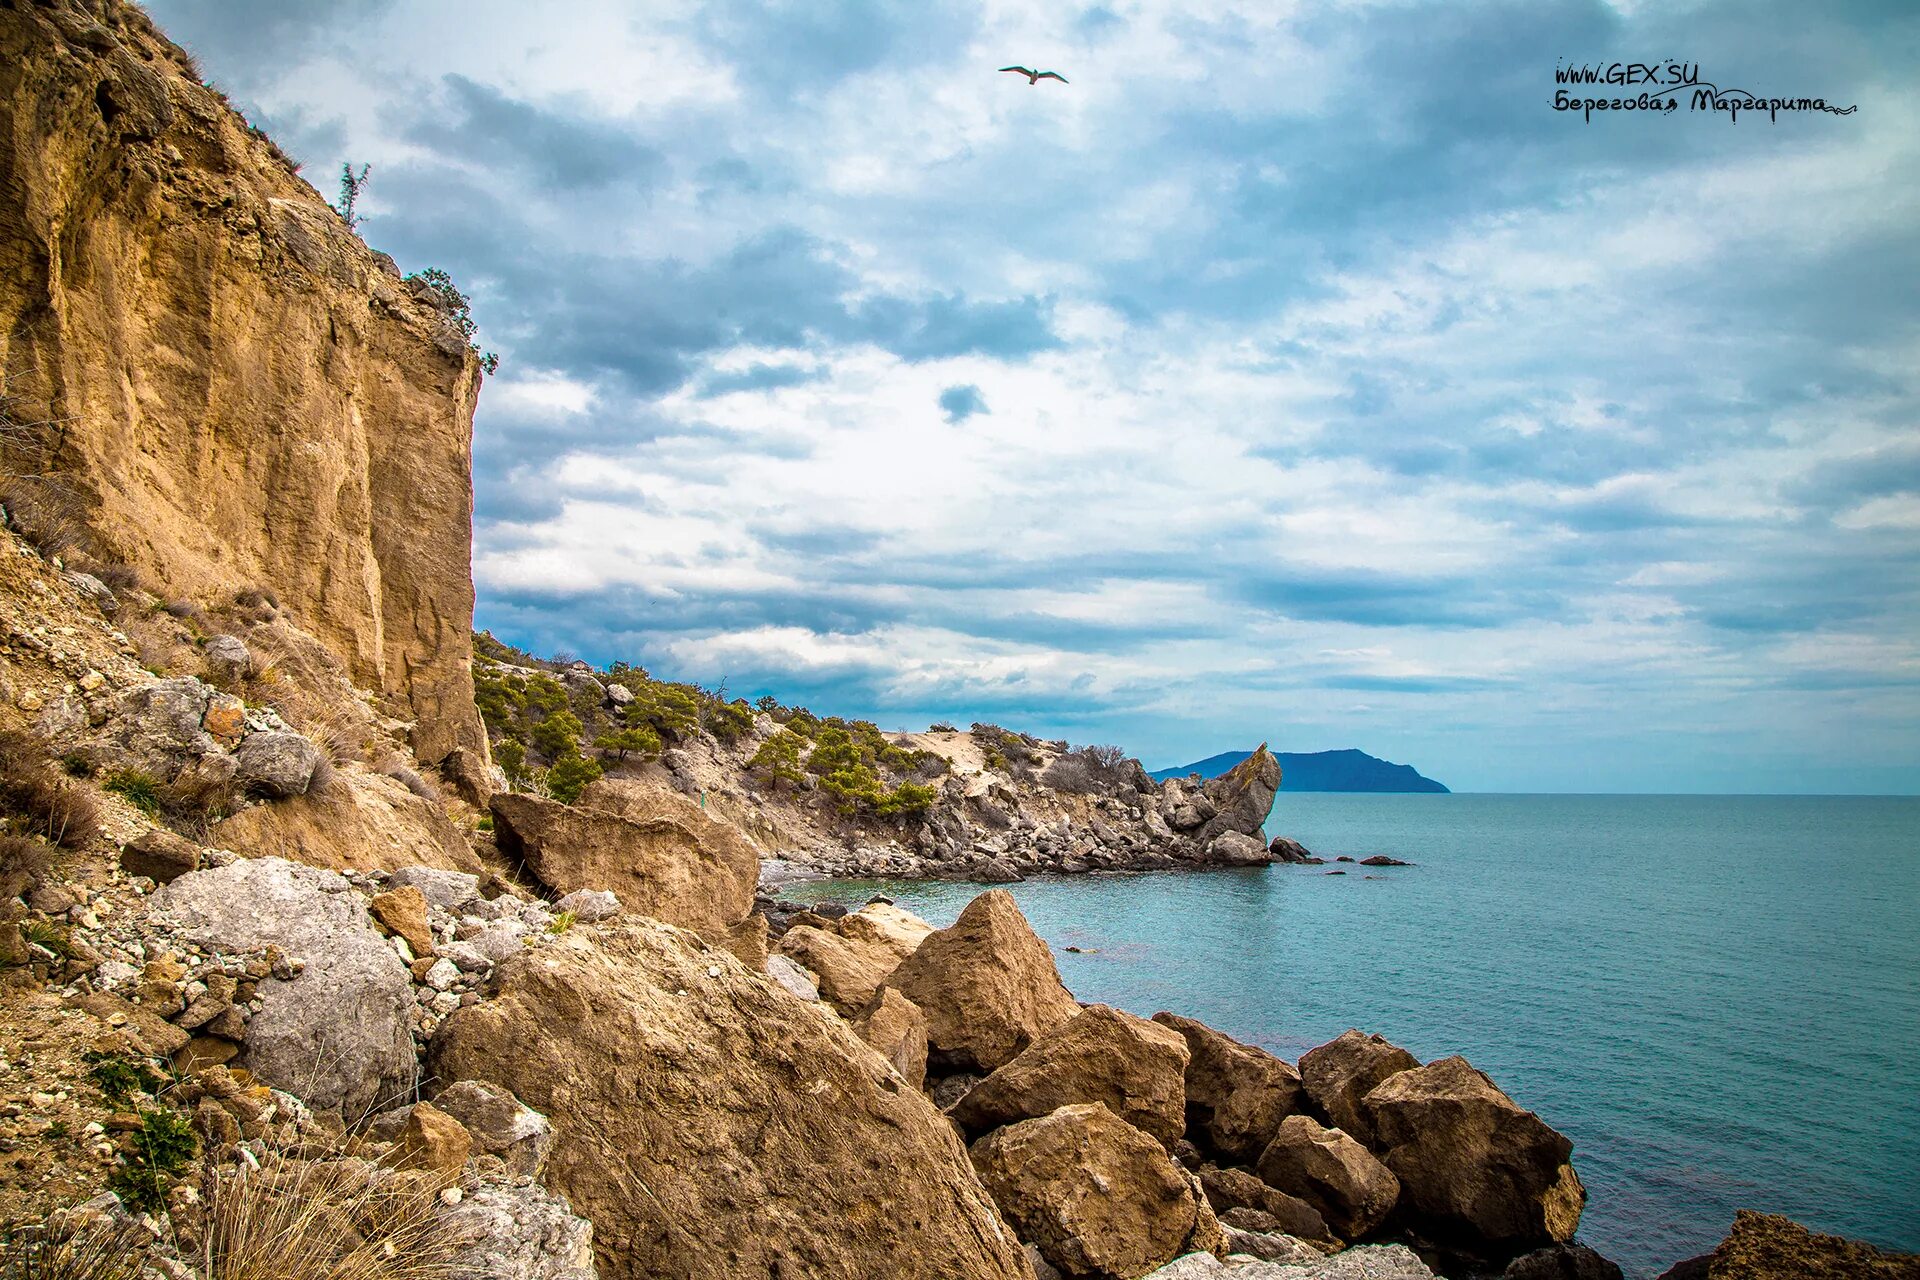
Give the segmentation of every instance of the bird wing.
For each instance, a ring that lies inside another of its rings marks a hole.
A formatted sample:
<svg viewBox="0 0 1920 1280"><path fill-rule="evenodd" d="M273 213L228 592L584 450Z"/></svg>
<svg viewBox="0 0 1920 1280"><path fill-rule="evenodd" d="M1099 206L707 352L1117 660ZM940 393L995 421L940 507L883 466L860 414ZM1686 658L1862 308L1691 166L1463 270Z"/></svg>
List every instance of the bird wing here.
<svg viewBox="0 0 1920 1280"><path fill-rule="evenodd" d="M1053 71L1045 71L1038 73L1037 78L1040 79L1050 78L1058 80L1064 84L1068 83L1066 78Z"/></svg>
<svg viewBox="0 0 1920 1280"><path fill-rule="evenodd" d="M1035 73L1026 68L1017 66L1009 66L998 69L1003 72L1016 72L1025 75L1033 76Z"/></svg>

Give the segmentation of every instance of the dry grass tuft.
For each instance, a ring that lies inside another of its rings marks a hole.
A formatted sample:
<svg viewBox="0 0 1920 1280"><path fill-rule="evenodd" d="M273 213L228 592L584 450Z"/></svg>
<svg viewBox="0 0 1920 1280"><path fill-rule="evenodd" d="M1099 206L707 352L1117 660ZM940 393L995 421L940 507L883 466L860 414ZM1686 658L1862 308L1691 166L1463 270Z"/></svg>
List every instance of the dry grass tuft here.
<svg viewBox="0 0 1920 1280"><path fill-rule="evenodd" d="M69 781L48 757L46 745L30 734L15 731L0 733L0 806L15 816L26 831L66 848L81 848L91 842L101 831L101 811L96 797Z"/></svg>
<svg viewBox="0 0 1920 1280"><path fill-rule="evenodd" d="M354 1157L309 1161L273 1154L258 1163L208 1171L201 1189L207 1205L204 1239L195 1261L203 1280L451 1280L454 1258L469 1241L436 1212L442 1183L428 1175L387 1172Z"/></svg>
<svg viewBox="0 0 1920 1280"><path fill-rule="evenodd" d="M140 1280L152 1238L131 1219L101 1220L80 1224L61 1214L45 1223L9 1225L0 1229L0 1280Z"/></svg>
<svg viewBox="0 0 1920 1280"><path fill-rule="evenodd" d="M50 861L52 849L38 839L0 832L0 900L23 895L43 878Z"/></svg>

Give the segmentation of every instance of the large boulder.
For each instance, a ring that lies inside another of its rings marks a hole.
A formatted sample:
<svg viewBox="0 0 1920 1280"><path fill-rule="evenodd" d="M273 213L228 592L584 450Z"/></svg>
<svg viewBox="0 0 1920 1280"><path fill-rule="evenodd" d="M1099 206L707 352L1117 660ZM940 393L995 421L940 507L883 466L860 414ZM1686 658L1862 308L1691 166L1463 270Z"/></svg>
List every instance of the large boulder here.
<svg viewBox="0 0 1920 1280"><path fill-rule="evenodd" d="M1147 1276L1143 1280L1437 1280L1434 1274L1407 1245L1363 1245L1311 1262L1265 1262L1240 1259L1225 1261L1205 1253L1185 1256Z"/></svg>
<svg viewBox="0 0 1920 1280"><path fill-rule="evenodd" d="M1505 1255L1572 1239L1581 1215L1586 1194L1570 1162L1572 1142L1517 1104L1463 1058L1456 1056L1389 1077L1364 1098L1385 1163L1402 1182L1402 1205L1411 1220L1434 1237Z"/></svg>
<svg viewBox="0 0 1920 1280"><path fill-rule="evenodd" d="M1887 1252L1861 1242L1813 1232L1786 1217L1740 1209L1729 1234L1711 1255L1679 1264L1663 1276L1661 1280L1681 1280L1682 1276L1704 1280L1920 1280L1920 1256Z"/></svg>
<svg viewBox="0 0 1920 1280"><path fill-rule="evenodd" d="M1182 1034L1190 1053L1185 1079L1188 1136L1204 1143L1229 1164L1250 1164L1257 1159L1286 1117L1301 1110L1303 1098L1299 1074L1292 1066L1260 1049L1239 1042L1197 1021L1162 1011L1152 1019Z"/></svg>
<svg viewBox="0 0 1920 1280"><path fill-rule="evenodd" d="M945 1069L991 1071L1011 1060L1041 1035L1069 1021L1080 1009L1061 980L1047 945L1031 929L1006 890L988 890L971 901L952 927L930 934L887 980L923 1010L928 1020L930 1060Z"/></svg>
<svg viewBox="0 0 1920 1280"><path fill-rule="evenodd" d="M1321 1213L1305 1200L1268 1185L1247 1170L1206 1165L1197 1170L1197 1177L1210 1204L1224 1221L1237 1210L1254 1212L1269 1220L1262 1223L1262 1229L1277 1231L1330 1248L1337 1248L1339 1243L1328 1228Z"/></svg>
<svg viewBox="0 0 1920 1280"><path fill-rule="evenodd" d="M566 1201L533 1182L519 1179L512 1181L488 1181L469 1191L451 1206L438 1210L438 1218L461 1244L447 1271L449 1280L599 1280L594 1264L592 1224L574 1214Z"/></svg>
<svg viewBox="0 0 1920 1280"><path fill-rule="evenodd" d="M716 943L724 941L751 914L758 871L758 853L727 825L684 813L634 818L594 808L570 806L530 795L499 793L491 799L496 838L502 855L523 862L536 879L562 895L583 889L613 890L625 909L698 931Z"/></svg>
<svg viewBox="0 0 1920 1280"><path fill-rule="evenodd" d="M820 994L844 1015L850 1015L867 1006L902 959L897 950L883 942L847 937L828 929L803 924L789 929L774 950L812 973Z"/></svg>
<svg viewBox="0 0 1920 1280"><path fill-rule="evenodd" d="M1118 1280L1141 1276L1181 1254L1200 1221L1199 1196L1156 1141L1118 1118L1100 1102L1063 1107L1047 1115L1001 1128L974 1143L970 1152L982 1179L1015 1230L1066 1276Z"/></svg>
<svg viewBox="0 0 1920 1280"><path fill-rule="evenodd" d="M253 792L271 799L286 799L305 794L309 789L316 771L321 768L324 758L318 746L301 734L288 731L265 731L248 734L235 753L237 768L235 780Z"/></svg>
<svg viewBox="0 0 1920 1280"><path fill-rule="evenodd" d="M1116 1116L1170 1146L1181 1138L1185 1125L1184 1079L1189 1055L1185 1039L1175 1030L1095 1003L1058 1028L1037 1038L1028 1048L973 1087L947 1114L975 1136L1005 1124L1045 1115L1070 1104L1101 1102Z"/></svg>
<svg viewBox="0 0 1920 1280"><path fill-rule="evenodd" d="M149 910L200 944L235 953L277 947L290 959L304 960L304 969L289 980L269 977L258 982L260 1008L247 1025L243 1065L271 1084L322 1110L334 1109L351 1121L389 1100L406 1096L416 1084L417 1065L410 1027L415 1006L410 975L390 945L378 934L364 905L342 876L326 871L266 856L184 874L155 892Z"/></svg>
<svg viewBox="0 0 1920 1280"><path fill-rule="evenodd" d="M1306 1053L1300 1060L1299 1075L1311 1106L1325 1122L1370 1145L1372 1141L1372 1121L1360 1103L1367 1093L1391 1075L1421 1066L1417 1057L1379 1036L1350 1029L1335 1039Z"/></svg>
<svg viewBox="0 0 1920 1280"><path fill-rule="evenodd" d="M463 834L439 804L420 797L394 779L356 764L336 767L331 785L295 798L250 806L213 826L207 842L250 856L272 855L330 869L393 869L416 865L477 874L482 867Z"/></svg>
<svg viewBox="0 0 1920 1280"><path fill-rule="evenodd" d="M931 925L916 915L890 903L872 902L835 921L836 930L845 938L887 945L902 959L914 952L923 941L935 931Z"/></svg>
<svg viewBox="0 0 1920 1280"><path fill-rule="evenodd" d="M1400 1191L1397 1176L1345 1132L1323 1127L1307 1115L1288 1116L1260 1158L1257 1172L1263 1181L1314 1206L1337 1236L1350 1240L1363 1238L1375 1229L1393 1207Z"/></svg>
<svg viewBox="0 0 1920 1280"><path fill-rule="evenodd" d="M1281 783L1281 767L1263 742L1254 753L1225 773L1202 784L1201 794L1213 809L1213 814L1192 834L1202 848L1210 847L1221 833L1233 832L1253 837L1263 856L1267 842L1263 827Z"/></svg>
<svg viewBox="0 0 1920 1280"><path fill-rule="evenodd" d="M1625 1280L1623 1269L1588 1246L1568 1243L1550 1246L1513 1259L1501 1274L1501 1280Z"/></svg>
<svg viewBox="0 0 1920 1280"><path fill-rule="evenodd" d="M544 1180L593 1222L601 1272L609 1280L665 1275L710 1280L740 1276L898 1276L905 1280L1025 1280L1026 1260L981 1186L950 1124L840 1021L820 1014L695 935L643 917L622 916L601 926L580 926L499 966L498 995L450 1015L434 1038L430 1062L438 1079L491 1081L547 1116L556 1131Z"/></svg>

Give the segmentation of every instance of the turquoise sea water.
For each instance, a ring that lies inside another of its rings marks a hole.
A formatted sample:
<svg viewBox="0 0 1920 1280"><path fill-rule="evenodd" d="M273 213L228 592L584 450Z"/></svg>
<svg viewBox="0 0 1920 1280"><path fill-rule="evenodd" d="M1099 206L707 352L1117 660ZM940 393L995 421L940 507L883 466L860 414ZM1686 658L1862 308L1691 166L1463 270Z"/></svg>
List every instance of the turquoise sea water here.
<svg viewBox="0 0 1920 1280"><path fill-rule="evenodd" d="M1739 1207L1786 1213L1815 1228L1920 1251L1920 798L1281 794L1269 826L1325 857L1385 853L1420 865L1329 877L1332 866L1037 880L1010 886L1077 996L1146 1015L1163 1008L1189 1014L1289 1059L1353 1026L1386 1035L1426 1060L1459 1052L1575 1142L1574 1161L1590 1193L1580 1236L1640 1280L1716 1244ZM788 896L858 903L879 890L938 924L950 923L979 885L851 881L792 887Z"/></svg>

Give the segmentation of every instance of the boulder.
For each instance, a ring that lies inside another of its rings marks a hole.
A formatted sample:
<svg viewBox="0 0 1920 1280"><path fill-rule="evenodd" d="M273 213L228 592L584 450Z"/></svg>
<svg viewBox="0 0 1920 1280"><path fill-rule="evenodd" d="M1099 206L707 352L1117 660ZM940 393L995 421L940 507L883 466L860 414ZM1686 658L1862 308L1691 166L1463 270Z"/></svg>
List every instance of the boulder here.
<svg viewBox="0 0 1920 1280"><path fill-rule="evenodd" d="M488 1181L465 1193L456 1204L437 1210L438 1218L462 1244L445 1272L449 1280L599 1280L593 1258L593 1225L574 1214L566 1201L534 1182Z"/></svg>
<svg viewBox="0 0 1920 1280"><path fill-rule="evenodd" d="M1206 862L1225 866L1254 866L1265 865L1272 861L1263 842L1254 835L1229 829L1220 833L1213 838L1206 851Z"/></svg>
<svg viewBox="0 0 1920 1280"><path fill-rule="evenodd" d="M274 803L249 806L214 826L207 842L248 856L271 855L331 869L388 869L423 866L477 874L482 868L466 839L438 803L421 798L393 779L356 764L335 767L332 782L324 789Z"/></svg>
<svg viewBox="0 0 1920 1280"><path fill-rule="evenodd" d="M1396 1175L1345 1132L1324 1127L1306 1115L1288 1116L1258 1161L1258 1175L1263 1181L1314 1206L1336 1236L1350 1240L1363 1238L1379 1225L1393 1207L1401 1190Z"/></svg>
<svg viewBox="0 0 1920 1280"><path fill-rule="evenodd" d="M1282 836L1276 836L1269 842L1268 851L1274 860L1282 863L1297 864L1307 863L1313 856L1307 848L1296 840Z"/></svg>
<svg viewBox="0 0 1920 1280"><path fill-rule="evenodd" d="M853 1030L890 1064L906 1083L918 1089L924 1086L927 1054L926 1020L923 1013L895 989L887 988L853 1021Z"/></svg>
<svg viewBox="0 0 1920 1280"><path fill-rule="evenodd" d="M973 1136L1004 1125L1049 1114L1062 1106L1099 1102L1117 1117L1172 1147L1186 1127L1184 1079L1189 1057L1186 1041L1177 1031L1095 1003L1053 1031L1038 1036L1028 1048L987 1076L952 1107L948 1115Z"/></svg>
<svg viewBox="0 0 1920 1280"><path fill-rule="evenodd" d="M544 1180L593 1223L600 1269L609 1280L665 1275L705 1280L745 1276L896 1276L904 1280L1026 1280L1026 1261L970 1166L950 1123L837 1020L822 1016L695 935L644 917L624 915L591 930L574 930L506 961L497 972L498 994L450 1015L433 1038L430 1063L440 1080L489 1080L548 1116L556 1132Z"/></svg>
<svg viewBox="0 0 1920 1280"><path fill-rule="evenodd" d="M1557 1244L1513 1259L1501 1274L1501 1280L1625 1280L1622 1269L1588 1246L1576 1244Z"/></svg>
<svg viewBox="0 0 1920 1280"><path fill-rule="evenodd" d="M1371 867L1398 867L1411 866L1415 864L1384 855L1373 855L1360 860L1359 865Z"/></svg>
<svg viewBox="0 0 1920 1280"><path fill-rule="evenodd" d="M1282 1233L1249 1231L1228 1225L1223 1228L1229 1254L1242 1255L1269 1262L1310 1265L1318 1263L1327 1255L1307 1242Z"/></svg>
<svg viewBox="0 0 1920 1280"><path fill-rule="evenodd" d="M263 1080L322 1110L339 1110L349 1121L413 1089L418 1073L411 1028L415 1006L409 972L379 933L347 881L337 874L265 856L185 874L154 892L149 911L180 928L194 942L232 952L258 951L274 945L290 958L304 959L304 969L291 979L261 978L256 994L262 1005L247 1026L244 1064Z"/></svg>
<svg viewBox="0 0 1920 1280"><path fill-rule="evenodd" d="M316 769L321 767L324 757L318 746L301 734L290 732L268 731L248 734L235 753L237 765L236 780L253 792L275 800L303 795L308 791Z"/></svg>
<svg viewBox="0 0 1920 1280"><path fill-rule="evenodd" d="M1273 806L1275 796L1281 784L1281 767L1263 742L1254 753L1225 773L1204 783L1200 793L1215 811L1194 834L1195 842L1204 848L1211 846L1220 834L1230 831L1255 837L1263 852L1266 845L1263 824Z"/></svg>
<svg viewBox="0 0 1920 1280"><path fill-rule="evenodd" d="M916 915L890 903L872 902L840 918L836 923L836 931L848 939L887 945L902 960L914 952L923 940L935 931L931 925Z"/></svg>
<svg viewBox="0 0 1920 1280"><path fill-rule="evenodd" d="M457 1174L471 1153L472 1137L460 1122L431 1104L423 1101L411 1107L387 1160L396 1168L426 1172L449 1181Z"/></svg>
<svg viewBox="0 0 1920 1280"><path fill-rule="evenodd" d="M1302 1085L1314 1110L1325 1122L1370 1145L1372 1139L1372 1121L1360 1104L1369 1091L1393 1074L1421 1066L1417 1057L1380 1037L1350 1029L1332 1041L1308 1052L1300 1058L1299 1069Z"/></svg>
<svg viewBox="0 0 1920 1280"><path fill-rule="evenodd" d="M1149 1274L1144 1280L1436 1280L1435 1274L1404 1244L1358 1246L1318 1261L1287 1263L1258 1261L1247 1258L1231 1258L1226 1262L1207 1254L1192 1254Z"/></svg>
<svg viewBox="0 0 1920 1280"><path fill-rule="evenodd" d="M521 1103L512 1093L485 1082L469 1080L448 1085L433 1101L438 1109L456 1120L470 1134L475 1153L499 1157L513 1174L537 1178L542 1171L553 1139L552 1128L544 1116Z"/></svg>
<svg viewBox="0 0 1920 1280"><path fill-rule="evenodd" d="M1224 1221L1237 1210L1260 1213L1270 1222L1262 1228L1313 1242L1325 1248L1338 1248L1340 1243L1328 1228L1321 1213L1305 1200L1268 1185L1253 1174L1241 1169L1204 1166L1196 1173L1208 1201Z"/></svg>
<svg viewBox="0 0 1920 1280"><path fill-rule="evenodd" d="M807 970L783 955L773 954L768 957L763 967L765 974L780 986L801 1000L811 1002L819 1000L820 996L817 982Z"/></svg>
<svg viewBox="0 0 1920 1280"><path fill-rule="evenodd" d="M1920 1255L1887 1252L1861 1242L1813 1232L1786 1217L1740 1210L1729 1234L1710 1256L1681 1264L1667 1274L1677 1280L1682 1268L1704 1262L1691 1273L1712 1280L1920 1280Z"/></svg>
<svg viewBox="0 0 1920 1280"><path fill-rule="evenodd" d="M1301 1110L1304 1099L1299 1075L1292 1066L1260 1049L1240 1043L1198 1021L1161 1011L1153 1020L1182 1034L1190 1052L1185 1081L1188 1131L1228 1163L1247 1164L1257 1160L1286 1117Z"/></svg>
<svg viewBox="0 0 1920 1280"><path fill-rule="evenodd" d="M867 1006L901 960L896 950L884 943L850 939L828 929L804 925L789 929L776 945L776 952L807 969L815 978L820 995L844 1015L850 1015Z"/></svg>
<svg viewBox="0 0 1920 1280"><path fill-rule="evenodd" d="M611 889L627 910L699 932L719 944L751 914L758 867L757 853L739 834L723 824L688 814L631 818L597 809L571 806L529 795L500 793L491 802L499 851L510 860L520 860L538 880L562 895L585 889Z"/></svg>
<svg viewBox="0 0 1920 1280"><path fill-rule="evenodd" d="M203 851L199 845L162 828L153 828L138 835L121 848L120 863L123 871L132 876L145 876L163 884L198 868Z"/></svg>
<svg viewBox="0 0 1920 1280"><path fill-rule="evenodd" d="M113 732L112 740L104 745L106 756L116 764L139 768L167 781L206 758L223 755L221 743L202 725L215 692L194 676L153 680L122 693L109 723Z"/></svg>
<svg viewBox="0 0 1920 1280"><path fill-rule="evenodd" d="M404 939L415 956L425 958L435 955L434 938L429 920L427 900L419 888L414 886L404 886L374 896L369 903L371 914L390 933Z"/></svg>
<svg viewBox="0 0 1920 1280"><path fill-rule="evenodd" d="M553 904L554 914L569 913L580 923L597 923L619 913L622 907L616 894L605 890L577 890L563 896Z"/></svg>
<svg viewBox="0 0 1920 1280"><path fill-rule="evenodd" d="M239 637L223 634L211 637L205 643L203 654L209 675L218 684L229 685L239 682L248 675L253 660L247 646Z"/></svg>
<svg viewBox="0 0 1920 1280"><path fill-rule="evenodd" d="M1070 1277L1127 1278L1141 1276L1179 1255L1198 1222L1198 1196L1158 1143L1096 1102L1062 1107L1045 1116L1010 1125L979 1139L970 1149L974 1164L1005 1217L1024 1240L1037 1246L1049 1263Z"/></svg>
<svg viewBox="0 0 1920 1280"><path fill-rule="evenodd" d="M930 934L887 980L927 1014L931 1059L944 1069L992 1071L1012 1059L1042 1034L1064 1024L1079 1012L1079 1007L1061 981L1047 946L1031 929L1006 890L989 890L972 899L953 926Z"/></svg>
<svg viewBox="0 0 1920 1280"><path fill-rule="evenodd" d="M446 869L435 866L410 865L394 870L388 880L389 889L415 888L419 890L431 906L442 911L453 912L480 896L478 874Z"/></svg>
<svg viewBox="0 0 1920 1280"><path fill-rule="evenodd" d="M1402 1182L1402 1208L1412 1222L1434 1237L1503 1256L1572 1239L1581 1215L1586 1194L1569 1160L1572 1142L1514 1102L1460 1056L1390 1076L1364 1098L1385 1163Z"/></svg>

